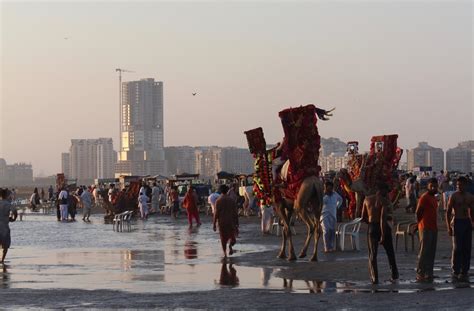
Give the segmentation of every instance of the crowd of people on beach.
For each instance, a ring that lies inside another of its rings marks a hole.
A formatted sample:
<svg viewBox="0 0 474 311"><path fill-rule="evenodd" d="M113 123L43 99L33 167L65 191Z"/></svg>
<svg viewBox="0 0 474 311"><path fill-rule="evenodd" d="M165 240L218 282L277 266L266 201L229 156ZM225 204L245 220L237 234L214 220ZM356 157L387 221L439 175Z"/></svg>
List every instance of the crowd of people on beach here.
<svg viewBox="0 0 474 311"><path fill-rule="evenodd" d="M472 212L474 208L473 181L472 176L453 176L442 171L439 175L425 176L422 187L414 174L403 175L400 180L405 191L406 203L406 212L416 214L416 224L414 229L418 231L420 243L416 273L417 282L433 282L433 269L438 237L438 217L445 221L448 233L452 240L452 272L455 279L464 280L468 277L472 244ZM388 221L393 220L393 208L389 195L390 189L384 183L377 186L377 193L366 196L364 200L361 215L362 221L368 223L367 236L370 278L373 284L379 283L378 276L377 259L378 245L382 245L387 253L393 281L399 278L392 238L392 229ZM195 186L189 183L184 198L180 199L178 187L167 185L163 187L155 182L151 184L143 182L140 188L137 202L142 220L146 220L150 213L168 214L176 219L183 208L186 212L189 228L201 225L199 199ZM239 209L243 209L244 204L248 210L251 203L248 198L243 200L236 185L222 185L206 197L212 217L213 230L219 231L224 257L232 255L239 229ZM91 210L94 206L100 205L104 198L100 193L106 193L108 199L111 203L119 191L113 183L107 189L105 185L79 186L73 191L64 186L55 193L51 186L48 190L48 199L57 203L57 221L75 221L78 206L83 209L82 221L90 222ZM347 207L346 199L336 191L332 180L325 180L321 220L322 236L325 253L336 252L336 223L341 220L341 210ZM0 214L0 241L3 251L3 262L11 242L8 223L16 219L17 213L11 202L16 199L15 189L1 189ZM35 211L45 199L45 193L35 188L29 200L31 209ZM266 227L262 223L262 232L267 234ZM264 218L261 210L260 217Z"/></svg>
<svg viewBox="0 0 474 311"><path fill-rule="evenodd" d="M464 281L468 280L468 272L470 268L470 263L472 244L472 212L474 208L474 195L466 189L472 184L472 180L464 176L459 176L456 181L456 190L447 190L442 188L446 180L432 177L427 182L426 191L416 198L414 212L416 216L416 228L418 232L420 243L416 273L416 281L421 282L432 282L434 277L433 273L438 237L438 217L440 208L445 209L445 218L448 235L452 238L452 275L454 279ZM372 283L378 284L377 249L379 244L383 246L387 254L393 280L398 279L399 275L396 262L392 238L392 231L388 221L392 218L391 213L392 207L388 195L390 191L387 186L382 184L378 188L377 193L366 197L363 204L362 220L368 224L367 237L369 257L369 270ZM410 208L414 202L410 202L411 190L412 185L407 185L407 204ZM406 183L413 184L410 176ZM452 191L446 199L446 191Z"/></svg>

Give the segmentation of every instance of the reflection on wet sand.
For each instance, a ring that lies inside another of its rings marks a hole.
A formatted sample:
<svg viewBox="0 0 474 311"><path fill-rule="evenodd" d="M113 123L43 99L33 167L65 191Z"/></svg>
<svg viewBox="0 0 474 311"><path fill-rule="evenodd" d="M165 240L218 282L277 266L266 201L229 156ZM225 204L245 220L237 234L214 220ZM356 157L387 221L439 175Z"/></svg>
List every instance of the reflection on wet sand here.
<svg viewBox="0 0 474 311"><path fill-rule="evenodd" d="M184 257L187 259L197 259L198 257L197 246L197 242L193 241L187 241L185 242L184 251Z"/></svg>
<svg viewBox="0 0 474 311"><path fill-rule="evenodd" d="M267 268L265 267L260 270L262 270L261 273L262 284L264 287L268 286L269 282L270 279L274 269L272 268Z"/></svg>
<svg viewBox="0 0 474 311"><path fill-rule="evenodd" d="M226 264L228 263L222 263L219 282L219 285L224 286L228 286L235 287L239 285L239 279L237 276L237 272L232 263Z"/></svg>
<svg viewBox="0 0 474 311"><path fill-rule="evenodd" d="M169 220L149 220L144 229L135 231L128 235L115 235L111 238L110 232L100 226L88 224L87 231L82 231L84 235L79 248L76 235L64 235L64 239L59 240L54 238L63 233L65 227L53 222L44 227L45 220L19 224L23 229L37 232L38 238L33 241L27 234L14 236L19 246L12 249L10 265L4 267L0 282L0 288L24 288L43 289L62 288L95 290L100 289L120 290L129 292L168 293L211 290L223 287L237 287L241 289L251 289L264 288L283 292L304 293L364 293L387 292L410 293L421 291L451 289L457 287L472 287L471 283L454 283L450 278L450 267L437 265L435 269L438 276L433 284L426 286L415 284L410 280L402 280L395 284L382 284L374 288L366 282L337 282L329 280L293 280L291 274L284 274L288 279L278 277L285 268L264 267L260 268L237 265L239 258L231 258L222 264L218 262L221 251L218 236L210 227L203 226L189 231ZM245 244L245 246L238 245L239 253L265 251L266 247L259 245ZM71 227L82 230L85 224L76 223L65 229L71 231Z"/></svg>
<svg viewBox="0 0 474 311"><path fill-rule="evenodd" d="M0 288L1 288L5 289L11 287L9 286L10 282L10 276L7 269L9 267L5 264L2 264L2 280Z"/></svg>

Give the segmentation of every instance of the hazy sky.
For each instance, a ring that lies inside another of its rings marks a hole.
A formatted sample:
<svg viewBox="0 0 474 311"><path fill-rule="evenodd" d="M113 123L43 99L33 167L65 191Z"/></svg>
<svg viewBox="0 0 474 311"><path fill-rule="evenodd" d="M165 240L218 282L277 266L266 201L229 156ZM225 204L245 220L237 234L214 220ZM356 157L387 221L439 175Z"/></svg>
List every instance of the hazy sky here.
<svg viewBox="0 0 474 311"><path fill-rule="evenodd" d="M0 155L10 163L20 161L32 163L36 174L56 174L60 169L60 153L68 150L71 138L113 137L116 149L118 134L118 78L114 68L125 68L137 72L125 74L125 81L151 77L164 82L165 114L165 145L224 145L247 146L243 131L262 125L268 142L280 140L282 133L278 112L287 107L311 103L323 108L338 107L331 121L318 123L321 136L360 141L365 150L372 135L399 133L401 148L413 148L418 141L428 140L430 144L447 149L456 145L458 141L473 139L473 55L472 2L388 1L275 2L271 1L221 2L98 2L1 3L1 72Z"/></svg>

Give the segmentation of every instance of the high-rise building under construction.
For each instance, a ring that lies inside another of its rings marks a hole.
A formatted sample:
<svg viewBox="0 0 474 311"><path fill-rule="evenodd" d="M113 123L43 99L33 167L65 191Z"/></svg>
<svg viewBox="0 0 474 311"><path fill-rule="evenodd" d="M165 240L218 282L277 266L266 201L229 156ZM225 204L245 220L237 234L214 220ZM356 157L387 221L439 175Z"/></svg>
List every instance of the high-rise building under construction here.
<svg viewBox="0 0 474 311"><path fill-rule="evenodd" d="M115 171L115 176L124 175L156 175L165 173L164 137L163 98L163 82L154 80L153 78L148 78L137 81L123 82L121 86L121 109L120 132L120 147L118 161Z"/></svg>

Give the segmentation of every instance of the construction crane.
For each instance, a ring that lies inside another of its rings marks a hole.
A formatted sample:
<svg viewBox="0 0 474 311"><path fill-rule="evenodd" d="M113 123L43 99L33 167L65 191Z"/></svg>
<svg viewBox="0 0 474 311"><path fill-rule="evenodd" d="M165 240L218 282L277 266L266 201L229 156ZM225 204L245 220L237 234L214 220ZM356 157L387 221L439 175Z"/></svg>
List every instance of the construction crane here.
<svg viewBox="0 0 474 311"><path fill-rule="evenodd" d="M121 119L123 118L122 113L122 108L123 110L122 103L122 72L127 72L132 73L135 71L132 71L120 68L116 68L115 71L118 72L119 72L119 143L120 151L122 148L122 143L121 139L122 127L123 120Z"/></svg>

